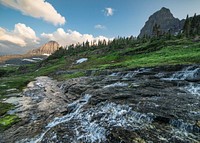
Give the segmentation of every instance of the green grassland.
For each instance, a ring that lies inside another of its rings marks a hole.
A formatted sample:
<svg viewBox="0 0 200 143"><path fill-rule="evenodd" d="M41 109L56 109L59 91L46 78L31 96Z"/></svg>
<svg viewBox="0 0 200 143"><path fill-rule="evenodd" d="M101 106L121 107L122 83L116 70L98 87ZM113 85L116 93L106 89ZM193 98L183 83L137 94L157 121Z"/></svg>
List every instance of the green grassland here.
<svg viewBox="0 0 200 143"><path fill-rule="evenodd" d="M128 47L120 49L114 49L110 50L106 48L102 50L100 54L92 54L96 52L94 51L89 51L91 52L86 51L77 55L76 57L66 57L66 62L70 64L66 65L67 69L97 69L128 68L145 67L165 65L185 64L189 64L200 63L200 43L198 42L194 42L183 39L179 39L177 40L170 40L166 41L160 40L152 42L148 42L139 44L133 47ZM81 64L74 64L74 65L67 60L70 59L77 59L82 57L86 57L90 60ZM108 51L106 53L102 52L104 51Z"/></svg>

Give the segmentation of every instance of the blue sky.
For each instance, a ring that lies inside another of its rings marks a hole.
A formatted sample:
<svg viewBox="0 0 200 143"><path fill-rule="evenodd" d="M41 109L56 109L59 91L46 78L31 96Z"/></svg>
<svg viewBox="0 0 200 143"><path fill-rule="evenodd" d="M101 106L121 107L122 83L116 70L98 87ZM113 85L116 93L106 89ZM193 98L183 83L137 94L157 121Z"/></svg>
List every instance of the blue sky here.
<svg viewBox="0 0 200 143"><path fill-rule="evenodd" d="M12 51L24 52L31 48L35 48L40 45L49 40L59 40L61 45L70 44L74 42L80 42L88 38L88 39L111 38L119 36L128 36L132 35L137 36L140 30L144 25L150 15L163 7L169 8L175 17L181 19L185 18L188 13L191 17L195 13L200 14L200 0L33 0L0 0L0 18L1 16L0 25L0 53L7 48L9 43L12 48L17 48ZM28 32L30 36L26 37ZM64 41L66 37L68 40Z"/></svg>

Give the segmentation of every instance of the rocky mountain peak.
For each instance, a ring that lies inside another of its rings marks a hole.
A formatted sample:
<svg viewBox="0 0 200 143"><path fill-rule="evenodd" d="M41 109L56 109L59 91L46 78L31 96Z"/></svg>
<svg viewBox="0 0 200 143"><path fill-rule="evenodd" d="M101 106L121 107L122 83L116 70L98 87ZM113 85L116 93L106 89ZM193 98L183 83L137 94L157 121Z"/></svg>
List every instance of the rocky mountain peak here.
<svg viewBox="0 0 200 143"><path fill-rule="evenodd" d="M60 48L60 45L55 41L49 41L49 42L45 44L37 49L35 49L31 51L27 52L30 54L35 54L40 55L47 54L51 54Z"/></svg>
<svg viewBox="0 0 200 143"><path fill-rule="evenodd" d="M156 16L156 18L161 18L160 16L165 16L163 17L162 18L174 18L173 14L171 13L170 9L163 7L161 9L153 14L152 17Z"/></svg>
<svg viewBox="0 0 200 143"><path fill-rule="evenodd" d="M139 37L142 37L146 35L149 36L153 36L153 28L155 25L156 24L160 26L160 31L165 32L169 32L169 30L171 34L175 34L181 30L183 26L184 22L185 21L180 21L179 19L174 17L170 10L170 9L163 7L158 11L154 13L154 14L150 16L147 22L146 22L139 35Z"/></svg>
<svg viewBox="0 0 200 143"><path fill-rule="evenodd" d="M170 12L170 9L166 8L167 7L162 7L160 11L165 11Z"/></svg>

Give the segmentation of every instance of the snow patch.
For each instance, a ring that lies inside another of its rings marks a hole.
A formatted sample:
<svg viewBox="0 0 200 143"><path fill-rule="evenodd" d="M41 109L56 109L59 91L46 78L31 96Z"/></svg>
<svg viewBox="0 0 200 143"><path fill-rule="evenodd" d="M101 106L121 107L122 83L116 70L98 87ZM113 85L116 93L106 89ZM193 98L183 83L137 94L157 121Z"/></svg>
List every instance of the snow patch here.
<svg viewBox="0 0 200 143"><path fill-rule="evenodd" d="M78 60L77 59L76 64L80 64L87 61L89 59L87 58L82 58Z"/></svg>
<svg viewBox="0 0 200 143"><path fill-rule="evenodd" d="M33 62L33 63L37 62L37 61L30 59L22 59L22 61L29 62Z"/></svg>
<svg viewBox="0 0 200 143"><path fill-rule="evenodd" d="M50 56L51 54L44 53L43 55L46 56Z"/></svg>

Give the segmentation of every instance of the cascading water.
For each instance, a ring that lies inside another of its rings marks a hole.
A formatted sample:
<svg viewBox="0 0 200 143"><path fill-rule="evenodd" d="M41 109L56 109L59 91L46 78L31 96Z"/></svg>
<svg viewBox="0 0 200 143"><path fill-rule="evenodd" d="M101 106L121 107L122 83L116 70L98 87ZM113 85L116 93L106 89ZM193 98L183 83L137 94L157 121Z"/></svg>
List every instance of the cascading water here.
<svg viewBox="0 0 200 143"><path fill-rule="evenodd" d="M117 87L124 87L129 85L126 83L116 82L118 83L112 83L114 84L107 85L102 88L104 88Z"/></svg>
<svg viewBox="0 0 200 143"><path fill-rule="evenodd" d="M70 124L71 131L73 128L73 135L70 136L68 140L72 141L73 142L88 142L92 143L97 142L104 142L106 141L106 137L109 133L109 129L113 127L122 127L126 129L132 130L136 130L144 128L148 126L153 120L153 114L149 113L150 114L144 114L137 112L133 111L132 108L127 105L122 105L110 102L107 102L101 103L94 107L87 109L84 110L82 107L86 104L87 104L91 96L92 95L85 95L84 97L68 105L68 106L71 110L72 107L72 111L68 114L62 117L58 117L56 118L51 122L47 125L45 130L42 134L37 137L33 139L27 139L20 142L24 142L35 143L41 142L44 142L50 140L57 140L58 142L58 136L55 132L47 133L55 127L61 124ZM50 136L46 137L44 137L48 134ZM69 122L71 121L76 121L74 122Z"/></svg>
<svg viewBox="0 0 200 143"><path fill-rule="evenodd" d="M190 83L189 85L184 88L190 93L194 95L196 95L200 96L200 84L194 83Z"/></svg>
<svg viewBox="0 0 200 143"><path fill-rule="evenodd" d="M114 77L128 78L132 78L135 77L137 74L149 72L152 70L149 68L140 68L140 69L132 71L126 72L119 72L113 73L109 76Z"/></svg>
<svg viewBox="0 0 200 143"><path fill-rule="evenodd" d="M190 66L186 68L185 68L181 71L179 71L173 74L171 77L167 78L162 78L165 80L187 80L191 81L196 79L195 78L200 80L200 74L199 76L200 71L200 68L198 67Z"/></svg>
<svg viewBox="0 0 200 143"><path fill-rule="evenodd" d="M19 142L32 143L36 143L41 142L46 133L52 128L59 124L66 122L70 120L80 112L81 107L85 105L89 100L91 96L91 95L86 94L83 98L76 101L68 105L69 107L72 106L74 107L73 112L72 112L69 114L68 114L65 116L58 118L58 117L56 118L46 126L46 129L42 134L35 138L31 139L26 139L22 141Z"/></svg>
<svg viewBox="0 0 200 143"><path fill-rule="evenodd" d="M200 134L200 127L197 126L197 125L189 123L186 123L182 120L172 120L170 123L172 127L172 129L171 133L172 133L174 137L177 137L181 139L181 140L185 140L186 141L188 139L192 140L194 143L198 143L200 139L199 137L198 139L199 132ZM197 136L193 136L196 134Z"/></svg>
<svg viewBox="0 0 200 143"><path fill-rule="evenodd" d="M200 83L196 82L199 81L200 81L200 69L199 67L191 66L186 68L181 71L175 73L169 78L163 78L163 80L169 80L173 81L173 80L177 81L175 80L182 81L187 81L189 82L188 85L183 88L185 90L194 95L196 95L200 96Z"/></svg>
<svg viewBox="0 0 200 143"><path fill-rule="evenodd" d="M194 124L188 123L186 123L182 120L172 120L170 123L171 125L177 128L183 132L198 133L200 133L200 128Z"/></svg>
<svg viewBox="0 0 200 143"><path fill-rule="evenodd" d="M78 118L81 119L81 124L79 128L85 133L78 137L78 139L82 142L91 142L89 143L98 142L105 142L106 140L106 135L109 134L108 129L112 128L113 127L122 127L126 129L133 130L135 130L147 127L152 121L153 119L153 115L151 114L144 114L137 112L132 111L132 108L127 105L122 105L114 103L109 103L105 102L100 104L93 108L90 108L89 110L79 114ZM80 133L76 134L80 135Z"/></svg>

